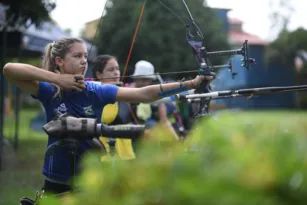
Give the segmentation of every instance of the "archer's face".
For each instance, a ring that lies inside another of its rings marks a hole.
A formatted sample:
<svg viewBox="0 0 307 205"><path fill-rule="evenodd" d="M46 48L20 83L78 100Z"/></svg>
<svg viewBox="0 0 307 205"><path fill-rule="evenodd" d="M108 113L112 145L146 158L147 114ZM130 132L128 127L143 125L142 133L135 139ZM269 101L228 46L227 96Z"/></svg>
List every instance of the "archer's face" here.
<svg viewBox="0 0 307 205"><path fill-rule="evenodd" d="M68 74L79 74L84 75L86 72L88 67L87 60L87 54L88 56L86 44L82 43L74 43L71 47L68 52L64 57L65 58L56 57L56 63L59 67L61 71L61 73Z"/></svg>
<svg viewBox="0 0 307 205"><path fill-rule="evenodd" d="M97 74L97 78L103 83L116 83L120 82L120 72L118 62L113 58L109 60L108 61L103 69L103 72L101 73L98 72Z"/></svg>

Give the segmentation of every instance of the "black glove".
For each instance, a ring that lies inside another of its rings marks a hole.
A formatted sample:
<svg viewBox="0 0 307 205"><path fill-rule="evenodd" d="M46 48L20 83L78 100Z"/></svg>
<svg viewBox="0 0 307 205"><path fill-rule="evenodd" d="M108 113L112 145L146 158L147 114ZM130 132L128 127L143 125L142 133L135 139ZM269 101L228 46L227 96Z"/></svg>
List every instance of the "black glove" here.
<svg viewBox="0 0 307 205"><path fill-rule="evenodd" d="M67 113L62 114L55 110L56 114L56 117L52 120L43 126L44 131L49 135L65 138L72 138L87 139L91 139L96 136L99 136L99 131L97 131L97 119L87 118L77 118L72 116Z"/></svg>

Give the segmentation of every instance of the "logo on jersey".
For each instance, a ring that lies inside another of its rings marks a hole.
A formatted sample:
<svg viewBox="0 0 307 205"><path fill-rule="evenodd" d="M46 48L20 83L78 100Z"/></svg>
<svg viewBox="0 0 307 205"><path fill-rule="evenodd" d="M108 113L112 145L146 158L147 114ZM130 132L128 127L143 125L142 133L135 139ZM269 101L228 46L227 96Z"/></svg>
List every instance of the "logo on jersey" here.
<svg viewBox="0 0 307 205"><path fill-rule="evenodd" d="M57 109L59 112L63 113L67 111L66 105L63 103L61 104L60 105Z"/></svg>
<svg viewBox="0 0 307 205"><path fill-rule="evenodd" d="M86 106L88 107L83 107L84 113L88 116L94 115L94 112L92 106Z"/></svg>

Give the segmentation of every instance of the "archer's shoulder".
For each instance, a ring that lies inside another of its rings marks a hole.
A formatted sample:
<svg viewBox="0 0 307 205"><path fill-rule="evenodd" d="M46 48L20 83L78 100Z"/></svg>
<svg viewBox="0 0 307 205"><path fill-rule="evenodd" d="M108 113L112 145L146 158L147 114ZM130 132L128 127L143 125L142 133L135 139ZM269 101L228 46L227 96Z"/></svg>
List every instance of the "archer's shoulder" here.
<svg viewBox="0 0 307 205"><path fill-rule="evenodd" d="M102 83L98 81L85 81L85 85L90 87L94 86L98 86L102 85Z"/></svg>
<svg viewBox="0 0 307 205"><path fill-rule="evenodd" d="M111 89L114 88L112 89L117 88L118 90L118 86L110 84L102 84L101 82L97 81L86 81L85 84L87 88L88 91L92 91L93 92L98 91Z"/></svg>

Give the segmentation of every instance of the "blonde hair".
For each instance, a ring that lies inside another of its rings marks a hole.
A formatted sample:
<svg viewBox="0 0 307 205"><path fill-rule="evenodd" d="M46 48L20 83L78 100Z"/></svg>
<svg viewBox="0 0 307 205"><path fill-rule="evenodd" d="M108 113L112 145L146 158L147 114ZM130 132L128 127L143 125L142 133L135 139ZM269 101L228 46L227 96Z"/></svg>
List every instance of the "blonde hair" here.
<svg viewBox="0 0 307 205"><path fill-rule="evenodd" d="M42 64L42 68L55 73L60 73L60 71L57 64L56 63L55 58L57 57L64 58L65 56L69 51L73 44L78 43L82 43L84 42L80 39L76 38L62 38L58 40L57 40L52 43L47 44L43 57ZM61 94L61 90L59 86L57 85L53 85L56 87L57 91L54 97L58 96Z"/></svg>

